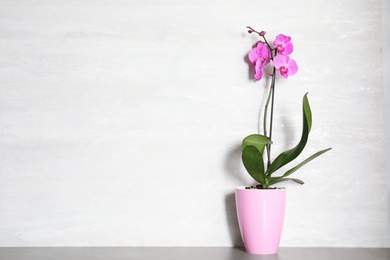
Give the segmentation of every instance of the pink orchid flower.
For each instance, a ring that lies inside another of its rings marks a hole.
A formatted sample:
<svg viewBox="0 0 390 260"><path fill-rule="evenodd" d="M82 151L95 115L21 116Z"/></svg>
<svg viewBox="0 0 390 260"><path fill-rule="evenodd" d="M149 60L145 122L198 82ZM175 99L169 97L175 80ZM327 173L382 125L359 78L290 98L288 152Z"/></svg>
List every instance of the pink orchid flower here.
<svg viewBox="0 0 390 260"><path fill-rule="evenodd" d="M268 46L263 43L263 42L259 41L254 49L253 49L249 52L248 57L251 62L255 67L255 72L254 77L257 81L261 79L263 74L263 70L266 64L268 64L270 61L271 56L271 52Z"/></svg>
<svg viewBox="0 0 390 260"><path fill-rule="evenodd" d="M278 54L287 55L291 54L293 51L293 45L291 41L291 37L290 36L286 36L282 34L278 34L280 35L277 35L273 43L274 46L277 50Z"/></svg>
<svg viewBox="0 0 390 260"><path fill-rule="evenodd" d="M281 55L277 55L279 56L274 57L273 63L275 68L280 71L281 76L282 76L287 79L289 77L287 76L292 76L296 74L298 70L298 67L296 61L292 59L291 60L289 56Z"/></svg>

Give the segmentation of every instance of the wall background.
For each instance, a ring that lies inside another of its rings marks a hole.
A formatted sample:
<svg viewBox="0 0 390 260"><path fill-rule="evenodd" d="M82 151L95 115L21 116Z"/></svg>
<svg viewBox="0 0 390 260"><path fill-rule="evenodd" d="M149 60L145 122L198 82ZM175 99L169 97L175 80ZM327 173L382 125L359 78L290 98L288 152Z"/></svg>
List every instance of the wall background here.
<svg viewBox="0 0 390 260"><path fill-rule="evenodd" d="M388 1L382 0L382 32L383 38L382 36L383 46L383 56L382 54L383 62L383 71L384 95L385 104L384 109L385 113L384 114L385 124L386 154L386 158L390 158L390 134L389 136L390 130L390 115L389 111L390 99L390 78L389 73L385 73L390 70L390 34L387 29L390 24L390 4ZM390 205L390 163L389 160L386 160L386 167L388 190L388 205ZM389 220L388 223L390 223L390 206L388 208L388 216ZM388 228L390 235L390 224Z"/></svg>
<svg viewBox="0 0 390 260"><path fill-rule="evenodd" d="M240 163L240 141L247 135L258 131L257 120L265 101L266 81L253 82L245 58L251 47L259 39L246 33L245 25L266 30L270 40L279 33L291 35L296 48L293 55L300 67L298 74L288 80L278 79L274 142L274 155L296 144L301 132L301 98L308 91L312 107L314 121L309 143L303 154L304 158L323 148L332 147L332 151L315 160L294 176L307 182L302 186L287 182L288 200L285 227L280 246L388 247L388 230L383 99L381 39L381 0L370 0L277 2L239 1L116 1L12 1L0 0L0 246L242 246L235 216L234 187L253 183Z"/></svg>

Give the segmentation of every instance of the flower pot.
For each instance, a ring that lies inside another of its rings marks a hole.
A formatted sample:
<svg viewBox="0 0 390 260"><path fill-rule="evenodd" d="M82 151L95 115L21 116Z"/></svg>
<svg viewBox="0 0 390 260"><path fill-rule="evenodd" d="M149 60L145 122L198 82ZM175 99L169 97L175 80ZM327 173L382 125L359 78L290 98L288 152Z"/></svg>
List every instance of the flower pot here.
<svg viewBox="0 0 390 260"><path fill-rule="evenodd" d="M277 253L282 232L285 212L286 190L284 189L245 189L245 187L238 187L235 192L236 200L236 205L239 225L241 234L246 251L253 254L273 254Z"/></svg>

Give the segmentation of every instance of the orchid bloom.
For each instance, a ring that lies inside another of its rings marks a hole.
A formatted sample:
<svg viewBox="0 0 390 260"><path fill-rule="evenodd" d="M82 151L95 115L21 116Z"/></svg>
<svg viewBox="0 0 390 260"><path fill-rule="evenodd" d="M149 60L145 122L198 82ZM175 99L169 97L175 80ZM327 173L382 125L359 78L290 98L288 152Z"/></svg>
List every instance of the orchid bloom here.
<svg viewBox="0 0 390 260"><path fill-rule="evenodd" d="M273 43L274 46L278 53L278 54L287 55L291 54L293 51L293 45L291 41L291 37L289 36L285 36L284 34L280 34L278 35L277 35Z"/></svg>
<svg viewBox="0 0 390 260"><path fill-rule="evenodd" d="M289 56L281 55L277 55L279 56L274 57L273 63L275 68L280 72L281 76L282 76L287 79L288 77L296 74L298 70L298 67L296 61L292 59L291 60Z"/></svg>
<svg viewBox="0 0 390 260"><path fill-rule="evenodd" d="M271 52L268 46L263 43L263 42L259 41L254 49L253 49L249 52L248 57L251 62L255 67L255 72L254 77L256 80L260 80L262 78L264 66L270 62L271 54Z"/></svg>

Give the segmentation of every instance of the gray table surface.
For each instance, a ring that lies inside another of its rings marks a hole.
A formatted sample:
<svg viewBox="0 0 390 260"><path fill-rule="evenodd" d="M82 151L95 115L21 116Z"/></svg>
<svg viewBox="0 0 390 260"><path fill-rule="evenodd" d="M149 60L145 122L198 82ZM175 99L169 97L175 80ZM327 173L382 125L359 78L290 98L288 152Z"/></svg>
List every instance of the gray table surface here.
<svg viewBox="0 0 390 260"><path fill-rule="evenodd" d="M45 260L49 259L62 260L100 260L104 259L111 260L127 260L131 259L144 260L160 259L163 260L174 260L178 259L183 260L204 260L208 259L219 260L228 260L232 259L247 260L261 259L266 260L346 260L350 259L355 260L390 260L390 248L280 248L277 254L271 255L253 255L246 253L244 249L240 248L220 247L12 247L4 247L0 249L0 260Z"/></svg>

